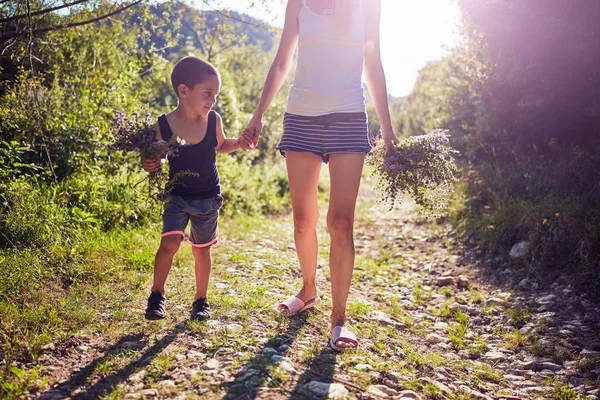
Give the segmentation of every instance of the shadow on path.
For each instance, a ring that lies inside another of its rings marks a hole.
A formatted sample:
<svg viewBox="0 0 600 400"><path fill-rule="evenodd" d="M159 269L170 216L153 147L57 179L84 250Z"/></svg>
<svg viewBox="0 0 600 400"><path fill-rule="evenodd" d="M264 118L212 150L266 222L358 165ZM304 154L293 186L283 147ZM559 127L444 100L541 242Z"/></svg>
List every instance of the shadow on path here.
<svg viewBox="0 0 600 400"><path fill-rule="evenodd" d="M240 372L236 376L234 381L226 384L227 392L222 399L235 400L251 400L257 397L266 383L267 378L270 374L270 368L276 366L287 352L292 343L295 341L302 328L306 325L309 312L305 312L290 318L285 317L281 331L283 332L271 338L266 342L261 350L252 358L248 360Z"/></svg>
<svg viewBox="0 0 600 400"><path fill-rule="evenodd" d="M301 375L296 385L290 394L290 399L296 400L305 399L324 400L328 398L328 385L334 382L334 374L337 353L327 345L320 352L311 362L308 369ZM311 382L315 382L313 390L308 391L305 385Z"/></svg>
<svg viewBox="0 0 600 400"><path fill-rule="evenodd" d="M111 393L117 385L127 380L134 372L150 365L154 358L159 354L181 334L186 328L186 323L179 323L172 332L170 332L140 354L127 365L107 376L99 380L89 387L85 387L87 381L91 377L98 366L107 361L115 354L121 350L128 349L134 350L145 348L144 337L142 334L132 335L126 335L106 350L102 356L97 358L67 380L41 395L39 399L54 399L68 397L75 399L96 399ZM78 389L82 390L73 395Z"/></svg>

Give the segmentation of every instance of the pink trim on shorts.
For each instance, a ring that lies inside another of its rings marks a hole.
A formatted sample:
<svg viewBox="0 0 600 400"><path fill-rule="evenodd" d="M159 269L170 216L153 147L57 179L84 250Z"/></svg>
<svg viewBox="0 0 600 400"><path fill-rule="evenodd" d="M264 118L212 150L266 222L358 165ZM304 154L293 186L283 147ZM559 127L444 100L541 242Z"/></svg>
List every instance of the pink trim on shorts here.
<svg viewBox="0 0 600 400"><path fill-rule="evenodd" d="M201 248L208 247L218 242L218 231L214 239L207 243L203 244L195 244L190 241L191 242L189 242L192 247Z"/></svg>
<svg viewBox="0 0 600 400"><path fill-rule="evenodd" d="M161 234L161 237L165 237L166 236L178 234L182 236L181 242L184 242L185 240L185 232L183 231L170 231Z"/></svg>

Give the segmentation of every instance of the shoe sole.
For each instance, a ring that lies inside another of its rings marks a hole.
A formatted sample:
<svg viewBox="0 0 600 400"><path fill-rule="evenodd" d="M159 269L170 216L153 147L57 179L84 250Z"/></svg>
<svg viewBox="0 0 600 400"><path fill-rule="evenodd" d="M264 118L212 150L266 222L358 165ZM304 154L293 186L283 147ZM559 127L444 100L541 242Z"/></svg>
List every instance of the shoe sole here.
<svg viewBox="0 0 600 400"><path fill-rule="evenodd" d="M145 317L145 319L150 320L160 320L165 318L165 316L162 316L150 314L146 314Z"/></svg>

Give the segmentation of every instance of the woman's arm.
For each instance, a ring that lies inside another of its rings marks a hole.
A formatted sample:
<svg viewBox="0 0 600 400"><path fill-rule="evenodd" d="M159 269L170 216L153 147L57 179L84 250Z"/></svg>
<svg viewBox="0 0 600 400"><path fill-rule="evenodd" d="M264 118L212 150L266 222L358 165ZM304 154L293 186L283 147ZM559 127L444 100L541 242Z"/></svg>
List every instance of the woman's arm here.
<svg viewBox="0 0 600 400"><path fill-rule="evenodd" d="M381 8L381 0L368 0L366 10L367 15L366 28L366 39L364 68L369 91L375 107L382 131L383 140L387 149L399 142L393 131L388 105L386 79L381 60L380 47L380 30Z"/></svg>
<svg viewBox="0 0 600 400"><path fill-rule="evenodd" d="M298 18L302 5L302 0L288 0L283 31L276 56L271 66L265 82L259 103L250 122L244 131L253 134L253 144L255 145L262 129L262 117L268 108L283 84L293 64L293 58L298 39L299 31L299 23Z"/></svg>

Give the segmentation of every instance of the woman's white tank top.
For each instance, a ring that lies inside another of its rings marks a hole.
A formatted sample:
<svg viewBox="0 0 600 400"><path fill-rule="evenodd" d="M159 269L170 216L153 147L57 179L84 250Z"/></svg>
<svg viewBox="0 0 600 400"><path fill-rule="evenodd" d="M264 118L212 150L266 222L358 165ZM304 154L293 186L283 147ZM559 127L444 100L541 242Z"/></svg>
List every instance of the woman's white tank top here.
<svg viewBox="0 0 600 400"><path fill-rule="evenodd" d="M288 96L287 112L298 115L314 116L340 112L365 112L365 99L361 80L363 69L365 38L365 12L362 0L352 0L352 15L349 19L350 26L340 26L332 16L321 16L306 6L306 0L302 0L302 8L299 15L299 34L297 64L293 83Z"/></svg>

